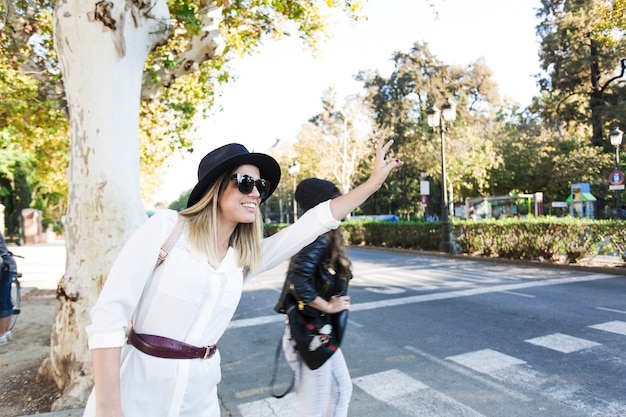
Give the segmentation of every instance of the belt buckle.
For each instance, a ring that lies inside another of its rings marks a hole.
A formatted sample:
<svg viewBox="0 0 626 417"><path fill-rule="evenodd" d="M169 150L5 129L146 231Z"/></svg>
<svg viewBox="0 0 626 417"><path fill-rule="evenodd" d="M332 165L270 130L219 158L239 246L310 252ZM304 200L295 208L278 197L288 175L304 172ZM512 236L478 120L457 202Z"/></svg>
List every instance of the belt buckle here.
<svg viewBox="0 0 626 417"><path fill-rule="evenodd" d="M214 351L215 347L214 345L212 346L206 346L205 351L205 353L202 359L207 359L211 357L214 354L215 350Z"/></svg>

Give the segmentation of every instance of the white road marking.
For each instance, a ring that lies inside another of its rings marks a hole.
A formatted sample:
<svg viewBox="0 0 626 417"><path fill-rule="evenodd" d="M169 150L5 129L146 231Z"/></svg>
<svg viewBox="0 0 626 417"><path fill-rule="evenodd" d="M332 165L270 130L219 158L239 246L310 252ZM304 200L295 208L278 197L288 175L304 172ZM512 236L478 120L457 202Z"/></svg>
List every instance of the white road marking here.
<svg viewBox="0 0 626 417"><path fill-rule="evenodd" d="M492 378L509 386L516 387L515 390L521 392L534 392L542 396L582 412L590 417L619 416L626 416L626 405L615 400L595 396L591 402L585 402L580 392L585 392L586 388L577 384L572 384L555 375L547 375L537 371L529 366L523 366L525 361L488 349L462 354L447 358L458 362L476 371L487 374Z"/></svg>
<svg viewBox="0 0 626 417"><path fill-rule="evenodd" d="M594 325L588 327L592 328L605 331L623 335L626 335L626 322L622 321L612 321L604 323Z"/></svg>
<svg viewBox="0 0 626 417"><path fill-rule="evenodd" d="M536 298L536 296L522 293L510 291L502 291L502 293L523 297L530 298Z"/></svg>
<svg viewBox="0 0 626 417"><path fill-rule="evenodd" d="M525 340L527 342L539 346L565 353L570 353L602 345L599 343L579 338L559 333L555 333L553 334Z"/></svg>
<svg viewBox="0 0 626 417"><path fill-rule="evenodd" d="M484 349L478 351L452 356L446 358L481 373L488 374L497 370L517 365L522 365L527 362L516 358L490 349Z"/></svg>
<svg viewBox="0 0 626 417"><path fill-rule="evenodd" d="M406 290L399 288L391 286L383 286L381 287L365 287L364 290L374 293L389 295L394 295L401 294L406 292Z"/></svg>
<svg viewBox="0 0 626 417"><path fill-rule="evenodd" d="M601 310L605 311L618 313L622 314L626 314L626 311L613 309L601 307L595 307L599 310Z"/></svg>
<svg viewBox="0 0 626 417"><path fill-rule="evenodd" d="M452 372L462 375L475 381L480 384L487 386L510 397L520 401L529 402L530 398L522 393L517 392L490 378L484 377L463 366L459 366L452 362L443 360L435 356L411 346L406 346L403 348L434 363L443 368L447 369Z"/></svg>
<svg viewBox="0 0 626 417"><path fill-rule="evenodd" d="M354 384L371 396L408 416L417 417L430 417L434 416L443 417L485 417L484 415L446 395L432 389L425 384L396 369L391 370L352 379ZM281 399L270 397L242 404L237 407L243 417L281 417L294 415L296 403L296 394L292 392Z"/></svg>
<svg viewBox="0 0 626 417"><path fill-rule="evenodd" d="M396 369L390 370L353 379L354 384L376 399L410 416L419 417L453 417L457 416L470 417L484 417L484 415L448 396L432 389L423 383Z"/></svg>
<svg viewBox="0 0 626 417"><path fill-rule="evenodd" d="M359 311L410 304L478 295L506 291L546 286L557 285L614 278L614 275L602 274L594 274L567 278L559 278L547 280L500 285L452 291L395 298L364 303L352 304L351 311ZM238 328L262 325L278 322L284 322L285 318L280 314L274 314L270 316L263 316L254 318L235 320L231 321L229 328Z"/></svg>

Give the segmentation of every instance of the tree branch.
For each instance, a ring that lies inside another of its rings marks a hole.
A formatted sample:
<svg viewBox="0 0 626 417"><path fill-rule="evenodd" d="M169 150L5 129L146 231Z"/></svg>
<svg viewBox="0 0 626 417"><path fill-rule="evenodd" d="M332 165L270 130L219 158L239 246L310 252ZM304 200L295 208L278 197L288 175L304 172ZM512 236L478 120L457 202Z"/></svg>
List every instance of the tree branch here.
<svg viewBox="0 0 626 417"><path fill-rule="evenodd" d="M623 59L620 59L621 70L620 74L610 79L601 87L600 92L603 93L609 86L612 82L620 78L623 78L626 71L626 58L621 58Z"/></svg>
<svg viewBox="0 0 626 417"><path fill-rule="evenodd" d="M225 43L219 28L222 18L222 6L218 5L219 1L212 1L199 13L203 15L201 32L193 36L186 51L178 55L173 69L161 67L156 73L145 73L143 78L142 89L142 100L155 98L162 87L166 88L170 86L179 78L197 71L200 65L219 56L223 53L225 47Z"/></svg>

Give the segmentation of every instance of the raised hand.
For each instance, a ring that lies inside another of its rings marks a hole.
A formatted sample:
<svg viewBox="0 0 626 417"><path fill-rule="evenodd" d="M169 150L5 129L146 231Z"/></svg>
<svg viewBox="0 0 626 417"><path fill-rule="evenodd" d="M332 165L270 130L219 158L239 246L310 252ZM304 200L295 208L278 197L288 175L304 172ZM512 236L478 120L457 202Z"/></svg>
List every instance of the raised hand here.
<svg viewBox="0 0 626 417"><path fill-rule="evenodd" d="M380 188L392 170L404 164L401 160L393 158L386 158L386 154L394 141L390 140L383 144L382 139L377 142L375 149L375 159L371 174L367 181L352 190L346 194L331 200L330 206L331 212L334 218L339 220L345 217Z"/></svg>

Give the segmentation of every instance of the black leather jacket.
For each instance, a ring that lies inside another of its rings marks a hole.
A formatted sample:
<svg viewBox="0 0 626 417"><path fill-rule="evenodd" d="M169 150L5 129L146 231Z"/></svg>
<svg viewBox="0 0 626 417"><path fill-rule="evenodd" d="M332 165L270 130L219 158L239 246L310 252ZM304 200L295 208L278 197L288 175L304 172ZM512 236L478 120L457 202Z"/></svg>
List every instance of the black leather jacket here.
<svg viewBox="0 0 626 417"><path fill-rule="evenodd" d="M328 238L322 235L295 255L291 261L280 297L274 311L284 314L291 305L297 304L299 310L303 310L306 305L318 296L328 300L334 295L346 295L347 289L347 281L336 275L333 269L326 265L330 255L330 242Z"/></svg>

